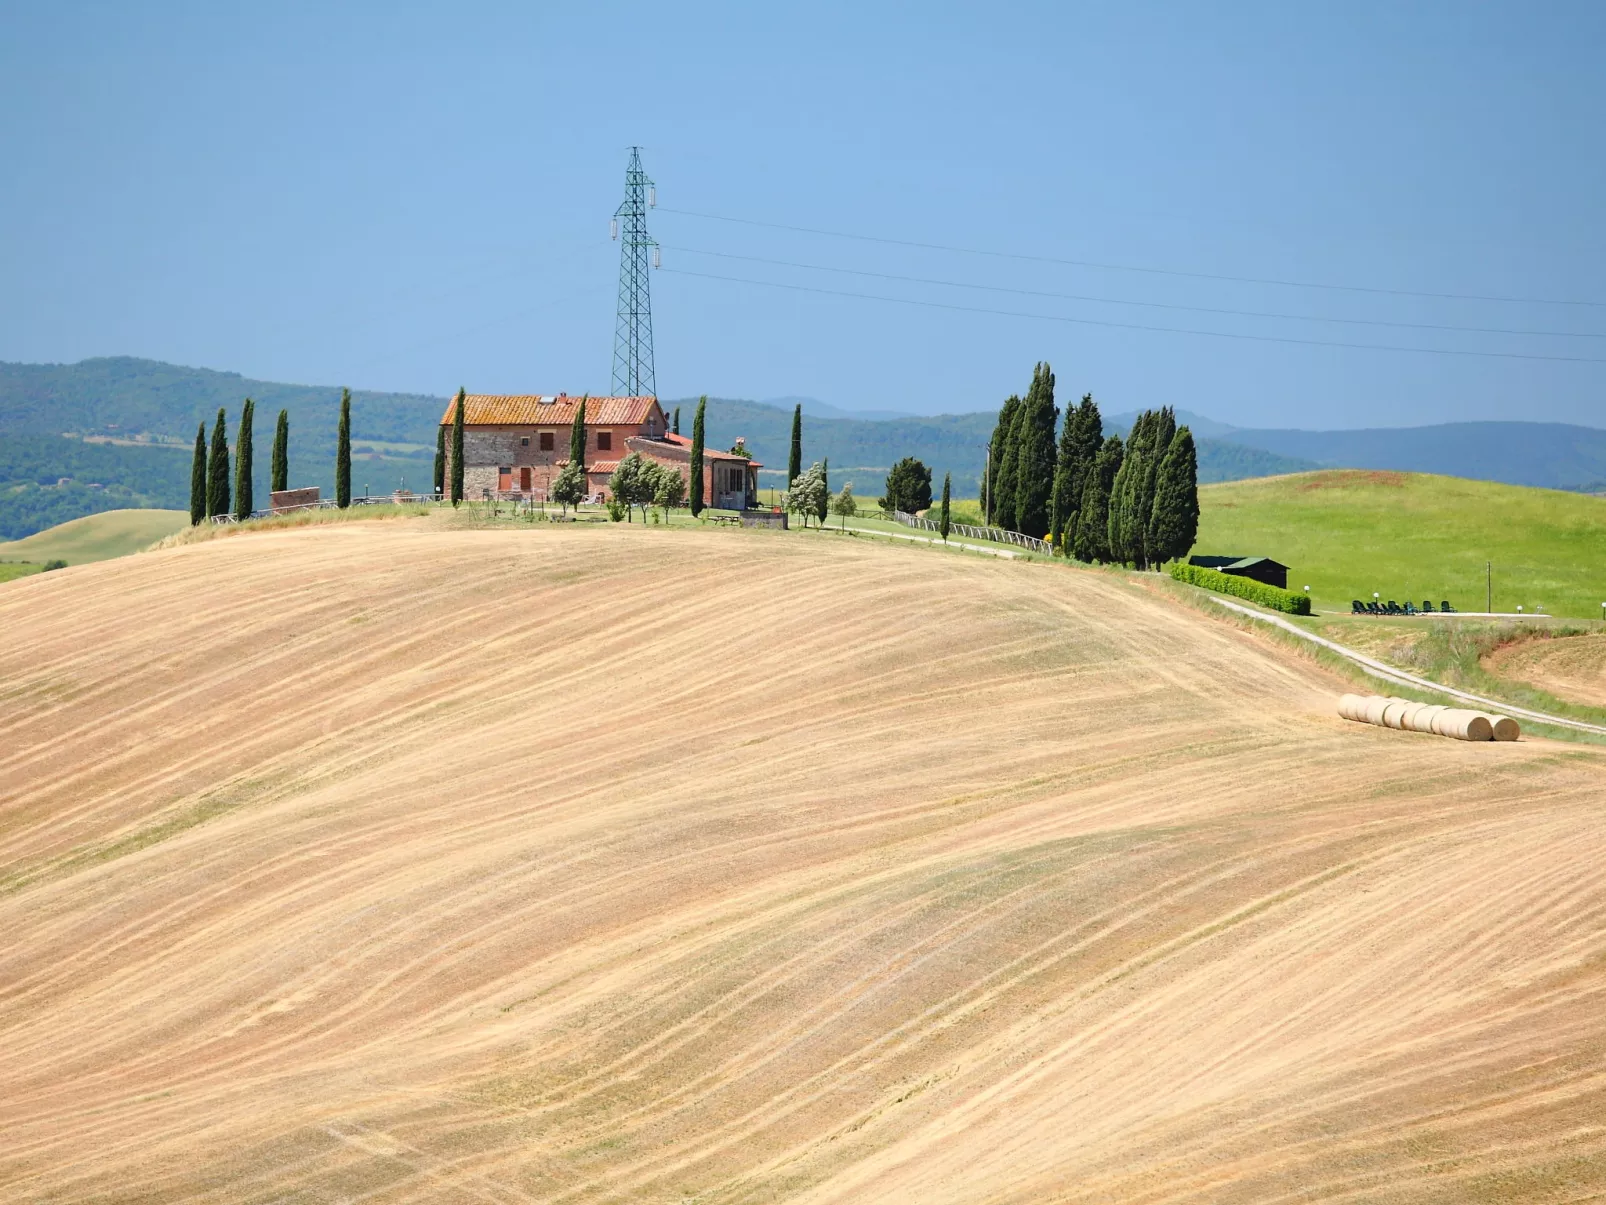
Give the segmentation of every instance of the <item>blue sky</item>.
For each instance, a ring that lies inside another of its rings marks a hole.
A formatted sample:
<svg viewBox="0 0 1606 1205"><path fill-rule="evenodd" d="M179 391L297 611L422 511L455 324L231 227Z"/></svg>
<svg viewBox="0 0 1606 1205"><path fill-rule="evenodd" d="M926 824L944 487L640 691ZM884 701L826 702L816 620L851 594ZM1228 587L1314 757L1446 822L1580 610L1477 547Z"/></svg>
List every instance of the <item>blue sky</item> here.
<svg viewBox="0 0 1606 1205"><path fill-rule="evenodd" d="M640 144L660 194L651 229L665 248L653 288L660 394L809 395L843 407L943 412L994 408L1047 358L1065 396L1091 390L1110 413L1169 403L1243 426L1350 427L1509 417L1606 424L1606 338L1606 317L1605 293L1606 5L1595 3L701 5L72 3L4 4L0 69L0 360L52 361L126 353L289 381L417 391L605 392L609 385L619 248L607 238L630 144ZM693 213L1016 256L982 255L767 228ZM1376 344L1503 355L1432 354L1275 341ZM1308 289L1217 277L1353 286ZM1169 326L1256 339L1138 330Z"/></svg>

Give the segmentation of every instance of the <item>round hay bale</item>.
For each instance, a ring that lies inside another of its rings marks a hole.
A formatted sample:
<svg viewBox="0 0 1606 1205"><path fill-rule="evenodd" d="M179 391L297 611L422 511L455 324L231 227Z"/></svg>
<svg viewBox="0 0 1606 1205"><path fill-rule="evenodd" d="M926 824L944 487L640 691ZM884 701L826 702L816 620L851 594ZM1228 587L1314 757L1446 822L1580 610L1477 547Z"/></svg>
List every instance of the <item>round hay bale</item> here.
<svg viewBox="0 0 1606 1205"><path fill-rule="evenodd" d="M1372 696L1366 700L1366 707L1364 713L1364 722L1375 725L1381 725L1384 709L1394 700L1381 696Z"/></svg>
<svg viewBox="0 0 1606 1205"><path fill-rule="evenodd" d="M1356 695L1352 693L1343 694L1338 703L1338 712L1341 717L1353 721L1364 722L1365 697Z"/></svg>
<svg viewBox="0 0 1606 1205"><path fill-rule="evenodd" d="M1520 736L1520 726L1516 720L1507 716L1497 716L1491 715L1492 738L1497 741L1517 741Z"/></svg>
<svg viewBox="0 0 1606 1205"><path fill-rule="evenodd" d="M1403 728L1403 719L1407 711L1413 704L1405 700L1391 699L1383 709L1381 717L1383 726L1397 730Z"/></svg>
<svg viewBox="0 0 1606 1205"><path fill-rule="evenodd" d="M1428 734L1434 734L1433 722L1438 714L1448 709L1445 705L1438 705L1425 705L1407 716L1405 724L1407 730Z"/></svg>
<svg viewBox="0 0 1606 1205"><path fill-rule="evenodd" d="M1448 708L1434 718L1434 731L1440 735L1468 741L1488 741L1492 739L1492 726L1487 716L1473 710Z"/></svg>

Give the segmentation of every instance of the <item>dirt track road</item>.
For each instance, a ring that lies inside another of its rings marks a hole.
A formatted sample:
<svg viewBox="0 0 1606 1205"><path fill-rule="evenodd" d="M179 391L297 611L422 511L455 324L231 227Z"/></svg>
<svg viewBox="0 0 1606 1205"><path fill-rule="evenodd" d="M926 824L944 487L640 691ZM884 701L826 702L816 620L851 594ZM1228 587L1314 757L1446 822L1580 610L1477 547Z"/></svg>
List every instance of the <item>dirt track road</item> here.
<svg viewBox="0 0 1606 1205"><path fill-rule="evenodd" d="M1598 750L1543 743L1473 745L1343 723L1322 672L1251 636L1100 574L780 533L613 528L446 532L423 523L370 523L239 537L24 579L0 596L0 1201L489 1202L1573 1201L1606 1187L1606 763Z"/></svg>

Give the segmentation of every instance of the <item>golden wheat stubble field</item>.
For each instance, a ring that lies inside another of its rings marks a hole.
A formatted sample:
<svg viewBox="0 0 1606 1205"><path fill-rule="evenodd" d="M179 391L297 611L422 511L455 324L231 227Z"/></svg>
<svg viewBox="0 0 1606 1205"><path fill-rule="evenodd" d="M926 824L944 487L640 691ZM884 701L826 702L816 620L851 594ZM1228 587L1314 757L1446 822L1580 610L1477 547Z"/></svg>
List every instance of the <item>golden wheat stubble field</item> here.
<svg viewBox="0 0 1606 1205"><path fill-rule="evenodd" d="M242 536L24 579L0 590L0 1200L516 1202L1568 1201L1606 1190L1606 878L1601 753L1542 741L1477 746L1341 722L1322 670L1114 576L820 536L625 528L456 531L402 521Z"/></svg>

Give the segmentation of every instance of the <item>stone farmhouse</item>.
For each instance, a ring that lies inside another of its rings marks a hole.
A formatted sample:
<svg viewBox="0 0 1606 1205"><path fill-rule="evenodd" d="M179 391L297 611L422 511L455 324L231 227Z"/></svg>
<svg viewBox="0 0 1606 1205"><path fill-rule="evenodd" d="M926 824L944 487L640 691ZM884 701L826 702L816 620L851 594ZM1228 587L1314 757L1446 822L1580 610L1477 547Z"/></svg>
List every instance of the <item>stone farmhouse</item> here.
<svg viewBox="0 0 1606 1205"><path fill-rule="evenodd" d="M552 482L568 463L572 425L582 398L557 395L467 395L464 400L464 494L471 499L499 495L544 502ZM691 439L671 432L665 414L655 397L586 397L586 477L589 497L608 498L607 480L624 457L637 451L645 458L677 469L689 480ZM704 505L739 510L756 507L758 462L737 454L704 447ZM455 399L447 408L440 423L449 429L455 418ZM450 473L450 438L448 434L448 480Z"/></svg>

